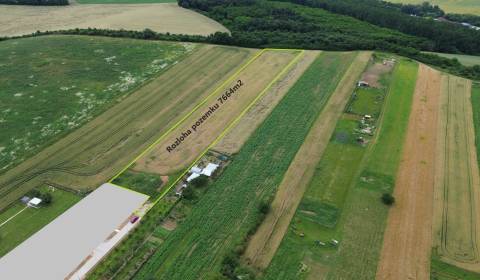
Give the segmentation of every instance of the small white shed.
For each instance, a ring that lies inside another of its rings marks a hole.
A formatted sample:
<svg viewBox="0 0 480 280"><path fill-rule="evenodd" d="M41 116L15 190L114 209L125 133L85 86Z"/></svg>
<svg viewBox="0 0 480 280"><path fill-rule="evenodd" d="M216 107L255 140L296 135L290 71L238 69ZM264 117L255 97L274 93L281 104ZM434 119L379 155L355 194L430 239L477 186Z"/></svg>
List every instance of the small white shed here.
<svg viewBox="0 0 480 280"><path fill-rule="evenodd" d="M213 172L220 166L218 165L219 164L209 163L208 164L203 170L201 174L205 175L209 177L213 174Z"/></svg>
<svg viewBox="0 0 480 280"><path fill-rule="evenodd" d="M35 197L33 198L29 201L27 205L31 207L33 207L38 208L40 204L43 201L39 198Z"/></svg>

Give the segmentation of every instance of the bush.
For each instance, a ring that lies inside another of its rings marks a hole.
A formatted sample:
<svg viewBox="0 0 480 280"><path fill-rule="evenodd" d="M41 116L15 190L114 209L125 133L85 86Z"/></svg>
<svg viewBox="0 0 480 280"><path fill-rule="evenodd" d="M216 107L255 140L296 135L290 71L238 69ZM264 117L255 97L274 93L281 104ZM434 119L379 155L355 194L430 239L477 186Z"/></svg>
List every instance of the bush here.
<svg viewBox="0 0 480 280"><path fill-rule="evenodd" d="M199 188L206 186L208 183L208 177L205 175L200 175L200 176L192 180L191 183L194 187Z"/></svg>
<svg viewBox="0 0 480 280"><path fill-rule="evenodd" d="M386 205L390 205L389 206L394 204L395 202L395 198L389 193L384 193L381 198L382 202Z"/></svg>

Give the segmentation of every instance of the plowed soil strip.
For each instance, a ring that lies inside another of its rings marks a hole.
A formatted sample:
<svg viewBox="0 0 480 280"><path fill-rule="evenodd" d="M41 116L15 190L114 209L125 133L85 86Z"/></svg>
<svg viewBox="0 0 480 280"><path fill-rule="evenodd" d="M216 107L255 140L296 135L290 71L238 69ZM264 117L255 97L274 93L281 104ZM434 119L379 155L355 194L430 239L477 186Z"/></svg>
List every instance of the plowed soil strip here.
<svg viewBox="0 0 480 280"><path fill-rule="evenodd" d="M361 52L356 58L340 82L337 88L330 98L324 109L320 114L288 169L279 187L272 204L272 209L251 239L245 253L245 258L252 266L263 269L268 266L280 244L306 188L311 178L335 127L337 120L341 115L348 101L350 94L354 91L355 82L365 68L371 56L371 52Z"/></svg>
<svg viewBox="0 0 480 280"><path fill-rule="evenodd" d="M441 90L441 76L439 72L424 65L420 65L410 118L402 158L396 180L394 195L396 199L395 206L390 209L380 261L377 273L377 279L429 279L431 245L432 241L432 218L434 175L435 169L435 151L439 105L439 98Z"/></svg>
<svg viewBox="0 0 480 280"><path fill-rule="evenodd" d="M480 238L480 181L474 139L475 139L472 108L470 103L471 87L471 81L453 76L444 76L443 87L441 99L442 109L440 120L440 130L438 135L436 179L435 184L434 219L434 231L435 245L438 254L442 260L465 269L480 272L480 254L479 250Z"/></svg>

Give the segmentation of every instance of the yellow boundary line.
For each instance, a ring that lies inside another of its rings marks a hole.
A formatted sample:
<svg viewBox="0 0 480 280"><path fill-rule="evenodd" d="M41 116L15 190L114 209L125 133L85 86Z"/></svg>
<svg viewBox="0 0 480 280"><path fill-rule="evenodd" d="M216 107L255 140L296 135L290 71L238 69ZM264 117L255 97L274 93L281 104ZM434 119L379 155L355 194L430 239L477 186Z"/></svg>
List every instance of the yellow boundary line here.
<svg viewBox="0 0 480 280"><path fill-rule="evenodd" d="M148 152L152 150L157 144L167 136L176 128L180 125L189 117L201 106L207 102L210 98L219 92L219 90L224 88L227 84L233 81L236 76L265 52L268 51L286 51L299 52L290 63L283 68L274 78L260 93L255 99L251 101L247 107L229 124L220 134L185 170L178 176L176 180L171 183L152 204L150 208L145 212L147 212L169 193L170 191L197 162L215 145L232 129L247 112L272 86L276 82L302 57L305 51L298 49L276 49L266 48L257 53L248 61L210 94L181 119L144 150L107 182L118 187L138 193L137 191L112 183L117 178Z"/></svg>
<svg viewBox="0 0 480 280"><path fill-rule="evenodd" d="M302 57L305 51L303 50L294 50L300 52L288 65L283 68L281 72L277 74L274 78L262 91L236 118L232 121L212 143L195 159L190 166L184 170L180 176L178 176L176 180L171 183L169 187L165 189L161 195L153 202L152 207L156 205L183 177L204 155L226 135L239 121L256 102L270 89L272 85L276 82ZM279 49L265 49L261 52L268 50L278 51L277 50L284 51Z"/></svg>
<svg viewBox="0 0 480 280"><path fill-rule="evenodd" d="M188 113L181 119L171 127L155 141L130 162L113 177L107 182L111 183L118 177L129 168L139 159L147 153L156 145L167 136L175 129L180 125L189 117L201 106L207 102L211 97L218 93L220 89L224 88L228 83L232 82L235 76L236 76L248 66L256 60L260 55L264 53L267 49L263 49L256 54L240 68L226 80L220 85L210 94L203 100L199 103Z"/></svg>

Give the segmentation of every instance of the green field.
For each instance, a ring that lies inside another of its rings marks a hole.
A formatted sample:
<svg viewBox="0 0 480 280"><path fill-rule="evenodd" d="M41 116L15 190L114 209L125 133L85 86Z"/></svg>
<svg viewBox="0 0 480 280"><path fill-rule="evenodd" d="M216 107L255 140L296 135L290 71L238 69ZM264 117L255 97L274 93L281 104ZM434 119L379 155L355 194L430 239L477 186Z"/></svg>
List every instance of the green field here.
<svg viewBox="0 0 480 280"><path fill-rule="evenodd" d="M136 4L155 3L177 3L177 0L77 0L78 3L83 4Z"/></svg>
<svg viewBox="0 0 480 280"><path fill-rule="evenodd" d="M452 59L455 58L462 64L466 66L469 66L480 65L480 56L464 55L457 54L437 53L432 53L440 56Z"/></svg>
<svg viewBox="0 0 480 280"><path fill-rule="evenodd" d="M28 158L50 144L91 120L97 115L122 99L140 84L161 72L183 57L188 51L182 44L96 37L66 36L46 36L0 42L0 116L2 128L0 135L0 174Z"/></svg>
<svg viewBox="0 0 480 280"><path fill-rule="evenodd" d="M213 183L199 202L193 206L191 213L187 217L167 239L134 279L190 279L194 278L207 279L220 273L223 258L237 246L243 242L248 232L258 220L260 214L258 209L261 202L272 196L275 190L313 123L347 68L355 57L355 53L322 53L303 75L246 143L217 181Z"/></svg>
<svg viewBox="0 0 480 280"><path fill-rule="evenodd" d="M480 15L480 2L477 0L428 0L432 4L439 5L441 9L448 13L454 13L473 14ZM420 4L426 1L422 0L389 0L389 2L409 4Z"/></svg>
<svg viewBox="0 0 480 280"><path fill-rule="evenodd" d="M49 191L52 196L52 201L50 205L41 207L37 209L33 208L28 208L12 219L0 228L0 257L4 255L21 243L36 232L49 223L81 199L81 197L69 192L58 189L54 191L50 191L46 188L43 188L44 191ZM24 203L16 202L4 211L0 213L0 225L25 207Z"/></svg>
<svg viewBox="0 0 480 280"><path fill-rule="evenodd" d="M472 92L471 99L473 112L475 131L476 136L475 139L476 146L477 152L477 159L479 162L479 167L480 165L480 84L476 83L472 83Z"/></svg>
<svg viewBox="0 0 480 280"><path fill-rule="evenodd" d="M306 279L315 275L329 279L375 279L376 267L382 243L382 237L388 210L380 201L380 193L375 190L382 188L362 188L362 179L359 175L375 160L384 160L388 167L381 170L381 174L395 172L398 165L399 156L408 118L411 99L415 83L416 63L402 61L392 75L392 79L384 77L385 86L390 86L380 122L380 132L373 138L362 135L368 143L362 145L357 142L359 121L360 117L365 114L379 116L384 102L385 90L379 89L357 89L346 109L346 113L338 123L335 132L330 141L295 215L288 232L263 279ZM380 159L385 148L392 146L399 142L400 149L393 149L391 157ZM332 243L332 239L340 241L338 247ZM391 130L392 126L400 129ZM399 111L407 112L399 115Z"/></svg>
<svg viewBox="0 0 480 280"><path fill-rule="evenodd" d="M441 261L434 253L432 257L431 268L431 275L430 279L433 280L476 280L480 279L480 274L478 273L467 271L452 265L446 263Z"/></svg>

